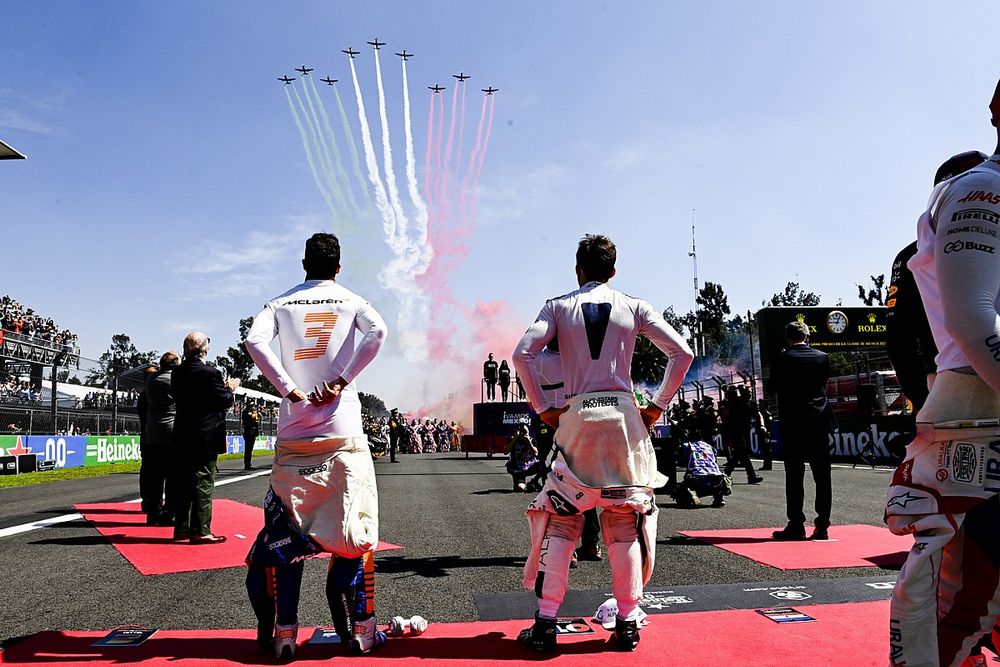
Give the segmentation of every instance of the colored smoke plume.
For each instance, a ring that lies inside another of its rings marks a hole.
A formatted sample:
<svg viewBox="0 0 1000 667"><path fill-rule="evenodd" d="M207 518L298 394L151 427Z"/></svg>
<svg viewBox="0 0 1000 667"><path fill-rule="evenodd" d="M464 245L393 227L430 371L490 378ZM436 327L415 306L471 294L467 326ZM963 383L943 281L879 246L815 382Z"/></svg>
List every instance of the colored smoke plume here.
<svg viewBox="0 0 1000 667"><path fill-rule="evenodd" d="M460 341L451 340L447 342L452 352L452 356L432 364L419 391L419 396L425 401L439 394L442 387L451 387L451 391L446 397L426 403L411 413L416 418L432 417L458 421L464 425L466 433L471 433L472 423L472 404L480 401L481 393L482 365L489 353L493 353L496 360L510 360L515 346L528 323L519 321L509 303L504 300L479 302L462 312L468 323L468 338Z"/></svg>

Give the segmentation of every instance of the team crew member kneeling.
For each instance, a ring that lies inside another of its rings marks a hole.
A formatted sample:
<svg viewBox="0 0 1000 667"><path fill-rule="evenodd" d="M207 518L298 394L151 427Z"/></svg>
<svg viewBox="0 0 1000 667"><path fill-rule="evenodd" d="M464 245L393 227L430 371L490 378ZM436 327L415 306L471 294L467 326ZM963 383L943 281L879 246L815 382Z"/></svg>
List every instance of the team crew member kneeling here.
<svg viewBox="0 0 1000 667"><path fill-rule="evenodd" d="M1000 218L1000 84L990 105L998 135L998 151L982 164L935 187L927 210L919 219L917 252L908 262L918 286L937 348L937 374L925 403L917 415L917 436L907 447L907 457L896 470L887 495L886 521L895 534L914 534L915 542L893 590L889 621L890 664L911 667L952 667L961 663L982 636L992 629L1000 612L1000 541L996 540L1000 516L1000 492L997 418L1000 414L1000 268L996 231Z"/></svg>
<svg viewBox="0 0 1000 667"><path fill-rule="evenodd" d="M304 560L323 552L331 553L326 590L335 629L345 645L351 645L355 652L367 653L384 642L384 635L375 628L373 552L378 542L378 512L376 483L371 454L362 426L361 407L354 378L375 358L387 334L383 319L368 302L334 282L340 268L340 246L336 235L316 233L306 243L304 262L306 281L266 304L249 331L245 346L264 376L285 396L280 408L276 452L269 488L264 500L265 523L247 557L249 568L246 585L258 622L258 643L273 648L278 658L292 658L296 646L298 601ZM269 347L275 336L280 340L280 359Z"/></svg>
<svg viewBox="0 0 1000 667"><path fill-rule="evenodd" d="M616 248L607 237L588 235L581 240L576 254L578 290L548 301L515 350L514 365L525 383L529 401L544 421L556 428L555 447L558 452L541 493L528 505L527 514L533 549L526 562L523 582L539 599L534 625L520 633L519 640L537 651L554 651L557 613L566 592L571 558L584 524L583 511L601 507L600 521L613 576L612 589L619 608L614 637L620 650L633 650L638 642L638 602L653 571L657 513L653 489L666 483L656 469L655 456L648 430L681 383L693 357L686 343L650 304L611 289L606 283L615 275ZM635 404L629 372L637 335L644 335L669 357L664 379L648 407L641 410ZM558 338L568 402L565 407L554 407L544 396L535 359L551 339Z"/></svg>

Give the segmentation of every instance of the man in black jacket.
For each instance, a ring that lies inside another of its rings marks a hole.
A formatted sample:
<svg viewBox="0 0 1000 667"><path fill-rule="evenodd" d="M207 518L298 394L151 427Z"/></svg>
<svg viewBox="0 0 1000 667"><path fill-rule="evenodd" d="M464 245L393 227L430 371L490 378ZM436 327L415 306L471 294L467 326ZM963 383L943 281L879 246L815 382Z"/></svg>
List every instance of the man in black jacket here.
<svg viewBox="0 0 1000 667"><path fill-rule="evenodd" d="M171 383L172 370L180 364L180 357L170 350L161 356L159 367L151 367L152 373L147 369L144 394L147 414L142 437L142 466L140 470L140 486L144 510L147 514L147 524L152 525L172 525L176 487L176 481L170 473L172 435L175 412Z"/></svg>
<svg viewBox="0 0 1000 667"><path fill-rule="evenodd" d="M244 470L251 470L256 469L252 464L252 459L255 442L260 432L260 414L256 406L248 400L243 407L241 418L244 440Z"/></svg>
<svg viewBox="0 0 1000 667"><path fill-rule="evenodd" d="M217 457L226 450L226 425L225 412L233 403L233 392L239 385L239 379L223 380L221 372L203 362L208 351L210 340L203 332L191 332L183 342L184 358L180 366L172 371L171 385L176 407L173 436L179 479L175 519L174 540L190 539L191 543L204 544L224 542L226 538L211 533L212 499Z"/></svg>
<svg viewBox="0 0 1000 667"><path fill-rule="evenodd" d="M786 349L773 361L769 383L778 396L780 431L785 463L787 527L772 534L776 540L805 540L805 516L803 512L805 463L809 462L816 487L815 509L817 514L811 539L828 539L832 499L831 468L828 436L832 427L832 412L824 391L830 372L829 355L808 346L809 329L806 324L795 321L786 326Z"/></svg>

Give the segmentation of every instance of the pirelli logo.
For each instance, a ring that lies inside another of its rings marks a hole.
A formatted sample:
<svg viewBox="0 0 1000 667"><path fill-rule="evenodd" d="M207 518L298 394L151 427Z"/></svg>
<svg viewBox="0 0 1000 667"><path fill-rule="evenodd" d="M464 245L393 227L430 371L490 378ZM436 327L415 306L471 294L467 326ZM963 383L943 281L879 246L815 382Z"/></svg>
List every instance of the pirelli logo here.
<svg viewBox="0 0 1000 667"><path fill-rule="evenodd" d="M316 346L296 349L294 353L294 361L314 359L324 356L327 349L338 318L338 314L326 312L312 312L305 314L303 322L307 324L317 324L306 328L305 338L316 338Z"/></svg>
<svg viewBox="0 0 1000 667"><path fill-rule="evenodd" d="M956 222L970 220L983 221L991 223L995 225L1000 224L1000 215L993 211L986 209L980 209L965 209L957 211L953 214L951 221Z"/></svg>

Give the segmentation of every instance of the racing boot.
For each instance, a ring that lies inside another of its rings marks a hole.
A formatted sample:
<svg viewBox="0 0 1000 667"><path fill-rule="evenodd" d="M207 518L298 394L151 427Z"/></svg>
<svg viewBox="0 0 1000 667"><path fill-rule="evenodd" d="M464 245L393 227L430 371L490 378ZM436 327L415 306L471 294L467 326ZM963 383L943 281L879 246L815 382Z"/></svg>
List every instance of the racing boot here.
<svg viewBox="0 0 1000 667"><path fill-rule="evenodd" d="M530 628L526 628L519 633L518 637L518 641L530 648L536 651L546 653L554 652L556 648L556 619L550 619L540 618L536 612L534 624Z"/></svg>
<svg viewBox="0 0 1000 667"><path fill-rule="evenodd" d="M274 631L273 646L276 657L280 660L292 660L295 654L298 629L298 624L285 625L277 624Z"/></svg>
<svg viewBox="0 0 1000 667"><path fill-rule="evenodd" d="M617 645L617 650L624 651L634 651L640 639L638 625L638 621L627 621L616 616L615 629L612 636Z"/></svg>
<svg viewBox="0 0 1000 667"><path fill-rule="evenodd" d="M383 645L386 641L386 634L382 631L377 629L374 615L366 620L356 621L353 626L353 637L351 641L352 652L357 655L366 654Z"/></svg>

